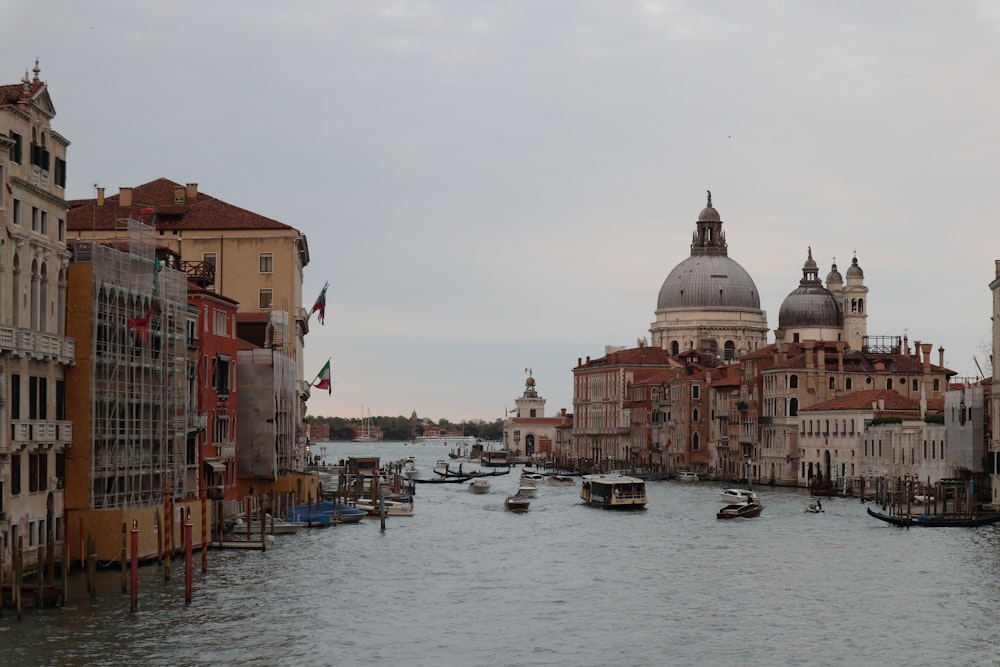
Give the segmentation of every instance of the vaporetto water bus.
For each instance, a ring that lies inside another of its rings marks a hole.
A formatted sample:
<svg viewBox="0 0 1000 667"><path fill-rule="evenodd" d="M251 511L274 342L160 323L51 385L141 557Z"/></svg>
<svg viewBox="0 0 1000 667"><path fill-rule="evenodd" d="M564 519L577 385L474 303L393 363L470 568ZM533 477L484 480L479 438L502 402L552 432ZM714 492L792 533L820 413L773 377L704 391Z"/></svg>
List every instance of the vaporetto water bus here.
<svg viewBox="0 0 1000 667"><path fill-rule="evenodd" d="M604 474L602 475L587 475L583 477L580 498L587 504L610 509L643 509L648 501L645 487L645 483L642 479L616 474Z"/></svg>

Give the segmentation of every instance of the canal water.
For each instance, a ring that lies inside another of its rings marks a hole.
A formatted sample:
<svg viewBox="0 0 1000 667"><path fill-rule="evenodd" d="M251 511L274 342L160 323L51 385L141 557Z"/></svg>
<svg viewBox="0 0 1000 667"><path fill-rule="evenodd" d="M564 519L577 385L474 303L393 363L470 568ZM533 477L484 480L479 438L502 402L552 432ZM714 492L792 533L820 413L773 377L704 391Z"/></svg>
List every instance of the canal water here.
<svg viewBox="0 0 1000 667"><path fill-rule="evenodd" d="M821 515L803 511L810 498L801 491L759 487L765 508L760 519L717 521L720 483L648 483L649 507L641 512L615 513L580 505L577 487L540 486L527 514L504 512L503 498L517 489L518 469L508 476L493 478L490 494L474 495L462 484L418 485L414 517L390 517L383 533L378 519L276 537L266 552L211 551L206 575L195 565L193 603L184 606L183 563L175 563L170 581L153 565L141 569L138 612L131 613L117 572L102 572L96 598L86 596L82 575L72 575L69 605L54 609L26 608L20 621L9 608L0 613L0 665L104 666L213 665L599 666L610 665L995 665L1000 658L996 611L1000 608L1000 528L900 530L871 518L857 499L829 499ZM331 443L314 448L329 462L354 455L377 455L387 461L414 456L423 475L430 478L435 461L447 458L447 445Z"/></svg>

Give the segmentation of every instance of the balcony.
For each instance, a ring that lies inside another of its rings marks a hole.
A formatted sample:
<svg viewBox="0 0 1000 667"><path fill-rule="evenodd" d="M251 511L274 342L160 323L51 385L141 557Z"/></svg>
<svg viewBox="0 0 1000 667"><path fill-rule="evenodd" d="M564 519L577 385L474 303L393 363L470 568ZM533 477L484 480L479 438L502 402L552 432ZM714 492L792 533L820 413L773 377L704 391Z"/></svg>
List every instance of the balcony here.
<svg viewBox="0 0 1000 667"><path fill-rule="evenodd" d="M70 445L72 440L72 422L68 421L38 420L11 420L11 434L10 441L6 448L0 446L0 453L8 453L32 446L43 445Z"/></svg>
<svg viewBox="0 0 1000 667"><path fill-rule="evenodd" d="M16 356L26 356L36 359L51 359L63 364L72 364L75 359L75 340L50 333L37 332L30 329L0 326L0 353L6 352Z"/></svg>
<svg viewBox="0 0 1000 667"><path fill-rule="evenodd" d="M223 462L233 461L236 457L236 446L235 442L225 442L221 443L217 443L218 459Z"/></svg>
<svg viewBox="0 0 1000 667"><path fill-rule="evenodd" d="M207 424L207 416L205 412L187 412L187 427L188 431L202 431L206 430Z"/></svg>

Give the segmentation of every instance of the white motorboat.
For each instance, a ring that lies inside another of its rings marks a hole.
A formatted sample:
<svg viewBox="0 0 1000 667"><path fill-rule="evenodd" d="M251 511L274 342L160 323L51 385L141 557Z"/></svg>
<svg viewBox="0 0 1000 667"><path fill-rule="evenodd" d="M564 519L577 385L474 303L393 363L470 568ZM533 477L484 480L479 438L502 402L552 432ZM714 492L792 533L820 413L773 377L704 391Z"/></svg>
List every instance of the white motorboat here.
<svg viewBox="0 0 1000 667"><path fill-rule="evenodd" d="M681 470L676 472L675 476L678 481L687 482L692 482L698 480L698 475L693 472L685 470Z"/></svg>
<svg viewBox="0 0 1000 667"><path fill-rule="evenodd" d="M738 503L750 500L759 501L759 497L757 493L749 489L727 488L722 490L721 494L722 500L728 503Z"/></svg>
<svg viewBox="0 0 1000 667"><path fill-rule="evenodd" d="M533 483L538 482L542 482L546 481L546 476L542 474L538 473L534 473L525 471L521 475L521 481L529 481Z"/></svg>
<svg viewBox="0 0 1000 667"><path fill-rule="evenodd" d="M484 494L489 492L490 488L490 484L488 480L484 478L478 478L469 483L468 487L471 492L479 494Z"/></svg>
<svg viewBox="0 0 1000 667"><path fill-rule="evenodd" d="M529 498L533 498L537 496L537 487L534 483L526 481L522 481L519 486L518 493L519 494Z"/></svg>
<svg viewBox="0 0 1000 667"><path fill-rule="evenodd" d="M385 500L386 516L413 516L413 504L389 500ZM358 509L362 510L369 516L381 516L381 509L378 502L371 502L359 501L354 504Z"/></svg>
<svg viewBox="0 0 1000 667"><path fill-rule="evenodd" d="M561 475L548 475L548 482L550 485L561 486L576 486L576 481L573 477Z"/></svg>

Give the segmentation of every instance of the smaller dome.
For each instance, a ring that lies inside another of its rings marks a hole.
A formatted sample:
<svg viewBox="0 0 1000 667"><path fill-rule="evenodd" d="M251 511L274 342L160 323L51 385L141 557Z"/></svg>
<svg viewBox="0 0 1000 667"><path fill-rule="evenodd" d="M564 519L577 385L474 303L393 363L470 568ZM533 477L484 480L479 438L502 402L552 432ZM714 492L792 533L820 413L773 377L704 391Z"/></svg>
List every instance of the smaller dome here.
<svg viewBox="0 0 1000 667"><path fill-rule="evenodd" d="M857 256L855 256L852 261L852 265L848 268L846 274L847 278L863 278L864 276L863 270L861 268L858 264Z"/></svg>
<svg viewBox="0 0 1000 667"><path fill-rule="evenodd" d="M843 277L839 272L835 261L832 265L831 270L828 274L826 278L826 282L828 285L835 284L839 285L843 283Z"/></svg>
<svg viewBox="0 0 1000 667"><path fill-rule="evenodd" d="M818 277L818 267L812 256L810 246L808 256L803 266L803 277L798 288L786 297L779 310L779 329L815 327L841 327L843 323L841 306L836 297L822 285Z"/></svg>
<svg viewBox="0 0 1000 667"><path fill-rule="evenodd" d="M698 218L698 222L721 222L721 217L717 210L710 205L701 211Z"/></svg>

